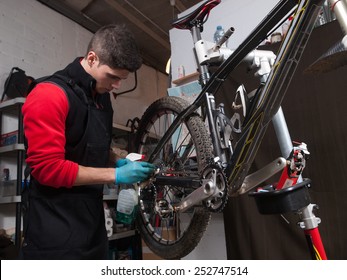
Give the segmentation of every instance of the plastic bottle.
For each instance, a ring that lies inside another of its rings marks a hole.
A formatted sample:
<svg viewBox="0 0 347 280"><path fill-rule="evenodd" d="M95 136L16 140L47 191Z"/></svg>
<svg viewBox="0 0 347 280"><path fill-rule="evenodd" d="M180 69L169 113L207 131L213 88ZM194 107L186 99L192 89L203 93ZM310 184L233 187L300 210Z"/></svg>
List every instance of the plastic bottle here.
<svg viewBox="0 0 347 280"><path fill-rule="evenodd" d="M138 201L138 196L136 190L131 186L127 187L127 186L123 187L122 187L119 193L117 202L116 215L116 221L120 223L127 224L132 224L134 220L136 214Z"/></svg>
<svg viewBox="0 0 347 280"><path fill-rule="evenodd" d="M215 43L219 42L219 41L223 36L225 32L222 26L220 25L219 24L216 28L216 30L214 34L214 41ZM227 47L227 41L224 43L223 43L222 47Z"/></svg>

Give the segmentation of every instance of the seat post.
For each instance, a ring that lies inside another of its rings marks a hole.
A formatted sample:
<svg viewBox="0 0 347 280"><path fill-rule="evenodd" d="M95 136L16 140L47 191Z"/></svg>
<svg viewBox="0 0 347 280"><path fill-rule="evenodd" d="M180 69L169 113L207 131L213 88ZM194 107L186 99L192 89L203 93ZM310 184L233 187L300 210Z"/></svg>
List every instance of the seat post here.
<svg viewBox="0 0 347 280"><path fill-rule="evenodd" d="M197 64L198 70L200 74L200 79L201 85L205 85L208 81L210 78L210 74L207 65L200 65L196 55L196 53L195 52L194 56ZM201 26L197 24L198 25L194 25L190 30L194 45L194 47L196 43L202 39L201 32L200 30ZM195 51L195 46L194 49Z"/></svg>

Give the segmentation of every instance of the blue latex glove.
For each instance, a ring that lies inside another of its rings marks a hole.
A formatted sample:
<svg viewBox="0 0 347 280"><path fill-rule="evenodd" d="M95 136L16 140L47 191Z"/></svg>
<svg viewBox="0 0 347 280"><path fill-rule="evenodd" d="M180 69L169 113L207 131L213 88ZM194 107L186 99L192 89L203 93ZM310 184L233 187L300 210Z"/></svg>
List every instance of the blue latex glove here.
<svg viewBox="0 0 347 280"><path fill-rule="evenodd" d="M115 164L116 169L117 168L125 165L130 162L132 161L126 158L122 158L118 160L117 160Z"/></svg>
<svg viewBox="0 0 347 280"><path fill-rule="evenodd" d="M118 160L116 164L115 175L116 180L115 183L118 184L133 184L139 182L145 181L151 175L154 173L155 167L153 164L147 162L143 162L133 161L128 160L128 162L123 161L118 164L124 164L119 167L117 167Z"/></svg>

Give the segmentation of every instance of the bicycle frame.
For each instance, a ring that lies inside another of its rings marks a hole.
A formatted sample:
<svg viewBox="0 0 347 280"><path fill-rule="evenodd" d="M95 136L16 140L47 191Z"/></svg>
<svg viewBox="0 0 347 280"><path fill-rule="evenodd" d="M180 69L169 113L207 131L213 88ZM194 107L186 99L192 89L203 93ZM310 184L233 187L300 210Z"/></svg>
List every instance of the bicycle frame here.
<svg viewBox="0 0 347 280"><path fill-rule="evenodd" d="M248 172L267 127L272 118L279 109L289 83L293 75L310 33L321 6L322 0L303 0L298 3L297 12L289 29L285 40L279 50L274 69L270 74L264 87L261 94L257 95L256 107L246 120L241 137L232 157L231 161L227 163L226 174L228 178L228 183L234 191L240 188ZM211 109L213 105L211 99L228 76L244 59L251 52L263 41L278 23L296 7L296 1L282 0L277 5L232 54L216 71L210 78L205 76L207 75L206 65L199 66L203 75L202 80L206 82L196 100L174 120L171 126L159 142L151 156L149 161L153 161L157 156L164 143L170 139L177 128L184 119L201 107L208 108L207 115L210 131L215 153L215 157L221 157L221 151L215 126L214 125ZM191 31L195 43L202 38L199 31L200 26L193 26ZM160 180L170 180L170 178L160 178ZM194 181L190 183L194 186Z"/></svg>
<svg viewBox="0 0 347 280"><path fill-rule="evenodd" d="M199 60L198 66L200 74L200 81L203 86L202 90L193 103L179 114L173 121L167 131L159 141L148 159L151 163L157 158L165 143L170 140L176 130L184 120L201 108L203 118L207 120L212 141L215 161L219 161L226 174L228 186L228 196L244 194L279 171L284 170L283 174L287 174L286 169L287 163L286 159L293 148L285 120L280 106L290 83L320 11L323 0L281 0L245 40L238 48L231 52L229 56L210 77L207 65ZM243 122L241 134L229 161L224 154L216 126L214 112L216 111L214 98L224 81L242 61L253 61L255 54L251 52L273 31L282 19L294 13L293 20L273 62L271 55L264 54L268 71L261 78L262 88L254 97L252 104ZM195 178L184 177L164 176L158 175L155 183L161 185L192 186L197 188L190 194L176 207L176 211L184 211L214 194L214 189ZM273 121L283 156L253 174L247 175L270 121ZM313 259L327 259L318 230L320 219L315 217L313 213L314 204L309 204L297 210L302 218L300 226L304 229ZM212 8L221 1L211 0L202 5L193 13L195 17L189 24L198 59L199 57L199 43L202 39L201 34L203 20ZM347 8L343 2L330 0L331 5L338 10L337 17L343 30L347 33L347 19L345 15ZM184 19L177 20L174 24L178 28L187 28L188 15ZM277 190L286 189L285 183L289 176L281 179ZM291 183L291 187L301 180L298 175Z"/></svg>

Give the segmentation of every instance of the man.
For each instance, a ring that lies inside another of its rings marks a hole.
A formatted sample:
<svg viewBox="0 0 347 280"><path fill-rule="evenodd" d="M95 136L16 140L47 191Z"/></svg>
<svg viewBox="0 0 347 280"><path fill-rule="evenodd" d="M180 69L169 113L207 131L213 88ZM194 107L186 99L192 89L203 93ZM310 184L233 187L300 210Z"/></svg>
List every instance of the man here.
<svg viewBox="0 0 347 280"><path fill-rule="evenodd" d="M23 196L26 208L24 216L24 237L20 257L24 259L106 259L108 242L105 227L103 203L103 183L131 184L145 180L154 172L154 166L146 162L133 162L123 159L117 161L114 168L108 168L113 114L109 92L120 87L121 82L127 78L129 74L140 68L142 61L131 33L123 25L109 25L103 27L95 33L90 42L85 57L76 59L64 69L38 83L30 93L23 107L24 131L27 142L27 163L31 170L30 184Z"/></svg>

